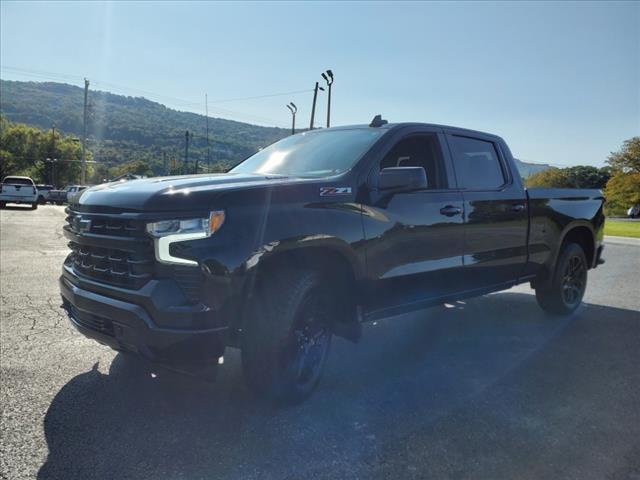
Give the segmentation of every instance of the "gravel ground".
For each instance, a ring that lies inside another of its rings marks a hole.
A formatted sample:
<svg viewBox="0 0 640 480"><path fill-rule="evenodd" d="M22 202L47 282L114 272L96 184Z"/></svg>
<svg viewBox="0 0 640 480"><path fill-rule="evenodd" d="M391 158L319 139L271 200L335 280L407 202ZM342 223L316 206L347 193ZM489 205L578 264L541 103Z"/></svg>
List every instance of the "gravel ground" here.
<svg viewBox="0 0 640 480"><path fill-rule="evenodd" d="M185 479L380 478L529 479L552 478L601 479L640 479L640 243L615 239L605 249L606 264L591 273L585 303L574 315L559 320L543 314L526 285L439 309L382 321L366 327L360 344L335 340L322 384L311 399L298 407L274 409L252 398L243 385L237 352L230 351L214 385L168 374L152 380L130 360L75 333L60 310L57 278L67 248L60 232L64 214L61 207L45 206L33 211L16 208L1 211L1 417L0 474L3 478L109 479L114 478Z"/></svg>

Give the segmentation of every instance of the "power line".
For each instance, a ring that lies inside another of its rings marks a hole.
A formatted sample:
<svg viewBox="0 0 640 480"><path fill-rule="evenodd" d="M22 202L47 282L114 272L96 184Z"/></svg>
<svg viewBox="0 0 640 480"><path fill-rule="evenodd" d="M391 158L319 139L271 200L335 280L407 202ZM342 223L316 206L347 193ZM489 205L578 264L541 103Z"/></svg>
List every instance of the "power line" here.
<svg viewBox="0 0 640 480"><path fill-rule="evenodd" d="M307 89L305 90L299 90L295 91L263 95L247 97L243 97L227 99L222 99L211 101L209 103L223 103L235 101L240 101L266 98L284 96L313 92L313 89Z"/></svg>

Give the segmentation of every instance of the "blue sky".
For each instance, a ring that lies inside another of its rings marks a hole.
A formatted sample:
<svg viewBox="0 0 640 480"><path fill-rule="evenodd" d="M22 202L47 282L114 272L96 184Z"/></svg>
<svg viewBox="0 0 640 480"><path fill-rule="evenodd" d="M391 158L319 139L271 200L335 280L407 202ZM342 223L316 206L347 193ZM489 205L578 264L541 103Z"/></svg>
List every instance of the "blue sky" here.
<svg viewBox="0 0 640 480"><path fill-rule="evenodd" d="M84 76L90 79L92 88L145 97L178 109L204 113L204 93L208 93L210 115L266 125L289 126L290 116L284 105L291 100L299 104L298 124L308 125L312 95L309 91L323 70L330 67L336 75L333 93L332 124L366 123L378 112L391 121L422 121L467 127L502 134L520 159L561 165L582 164L602 165L610 151L618 149L624 139L640 134L640 2L512 3L384 3L171 3L167 2L115 3L45 3L2 1L0 58L2 79L63 81L80 85ZM306 92L258 99L225 101L230 99L297 91ZM324 123L327 97L320 95L317 119Z"/></svg>

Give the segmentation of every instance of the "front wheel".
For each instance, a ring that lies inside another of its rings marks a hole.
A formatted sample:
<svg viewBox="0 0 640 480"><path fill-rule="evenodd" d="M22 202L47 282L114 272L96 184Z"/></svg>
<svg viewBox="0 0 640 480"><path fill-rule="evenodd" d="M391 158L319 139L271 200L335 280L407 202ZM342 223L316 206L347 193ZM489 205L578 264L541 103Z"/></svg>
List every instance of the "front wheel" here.
<svg viewBox="0 0 640 480"><path fill-rule="evenodd" d="M541 308L549 313L561 315L567 315L576 310L582 301L586 288L588 267L586 257L581 246L575 243L570 243L565 246L558 258L555 270L550 283L536 288L536 298Z"/></svg>
<svg viewBox="0 0 640 480"><path fill-rule="evenodd" d="M38 208L38 204L39 203L35 202L31 204L31 208L32 210L36 210Z"/></svg>
<svg viewBox="0 0 640 480"><path fill-rule="evenodd" d="M255 392L277 402L297 403L308 397L319 383L331 342L330 316L328 311L329 299L317 273L306 270L279 271L266 281L253 304L252 312L244 328L242 344L242 362L245 379L249 387Z"/></svg>

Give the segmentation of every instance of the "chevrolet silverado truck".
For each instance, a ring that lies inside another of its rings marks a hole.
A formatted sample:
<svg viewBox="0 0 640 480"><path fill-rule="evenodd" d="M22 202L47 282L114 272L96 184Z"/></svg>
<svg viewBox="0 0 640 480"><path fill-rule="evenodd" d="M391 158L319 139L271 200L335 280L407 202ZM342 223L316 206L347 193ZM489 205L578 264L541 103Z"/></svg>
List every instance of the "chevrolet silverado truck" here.
<svg viewBox="0 0 640 480"><path fill-rule="evenodd" d="M87 337L155 364L186 372L221 363L226 347L240 348L244 378L251 389L275 401L302 401L318 385L333 334L358 341L362 323L501 290L529 281L543 310L553 315L570 315L580 305L586 288L588 271L603 262L603 196L599 190L525 189L507 144L498 136L454 127L411 123L389 124L378 116L371 124L310 131L285 138L265 148L226 173L154 178L104 184L85 190L69 204L64 229L71 251L64 263L60 284L63 304L74 327Z"/></svg>

